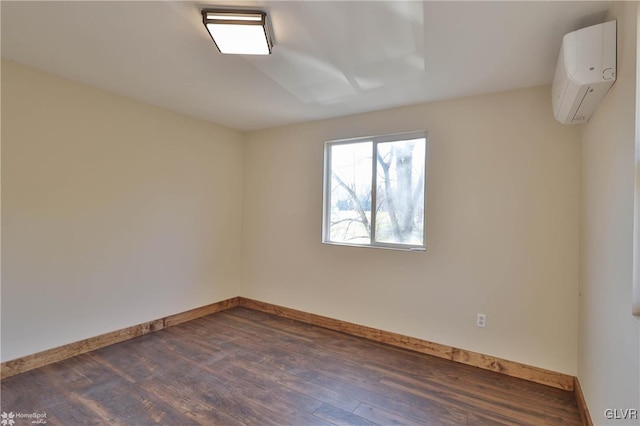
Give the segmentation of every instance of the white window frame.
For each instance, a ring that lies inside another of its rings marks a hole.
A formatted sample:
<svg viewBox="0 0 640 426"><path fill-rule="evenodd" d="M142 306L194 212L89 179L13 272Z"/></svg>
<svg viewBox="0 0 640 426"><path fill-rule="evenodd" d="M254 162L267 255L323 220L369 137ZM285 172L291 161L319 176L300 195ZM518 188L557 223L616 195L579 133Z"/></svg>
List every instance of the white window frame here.
<svg viewBox="0 0 640 426"><path fill-rule="evenodd" d="M421 252L426 250L427 230L426 224L427 190L427 164L429 143L426 130L400 133L326 141L324 147L323 196L322 243L331 245L386 249ZM377 146L381 143L415 139L421 139L425 139L424 175L423 220L423 236L421 245L377 242L375 238L377 177L378 164L377 159ZM349 243L330 240L331 178L330 168L331 160L331 147L335 145L361 143L364 142L372 142L372 151L371 216L370 220L371 226L370 243Z"/></svg>

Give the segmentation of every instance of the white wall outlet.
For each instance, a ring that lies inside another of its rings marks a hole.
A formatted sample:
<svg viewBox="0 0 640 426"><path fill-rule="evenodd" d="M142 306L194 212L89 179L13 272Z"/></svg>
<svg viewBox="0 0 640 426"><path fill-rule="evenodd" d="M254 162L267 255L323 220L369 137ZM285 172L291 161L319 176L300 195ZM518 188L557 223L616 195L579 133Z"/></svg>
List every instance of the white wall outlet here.
<svg viewBox="0 0 640 426"><path fill-rule="evenodd" d="M486 315L484 314L478 313L477 316L477 320L476 325L479 327L485 328L486 326L486 320L487 322Z"/></svg>

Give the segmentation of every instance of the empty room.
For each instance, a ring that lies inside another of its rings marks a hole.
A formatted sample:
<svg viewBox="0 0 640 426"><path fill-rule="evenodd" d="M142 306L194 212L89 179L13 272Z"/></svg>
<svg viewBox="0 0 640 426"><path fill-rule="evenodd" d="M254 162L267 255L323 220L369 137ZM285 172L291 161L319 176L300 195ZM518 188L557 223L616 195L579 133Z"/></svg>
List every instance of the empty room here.
<svg viewBox="0 0 640 426"><path fill-rule="evenodd" d="M1 425L594 425L640 425L640 235L639 2L581 1L280 1L1 1Z"/></svg>

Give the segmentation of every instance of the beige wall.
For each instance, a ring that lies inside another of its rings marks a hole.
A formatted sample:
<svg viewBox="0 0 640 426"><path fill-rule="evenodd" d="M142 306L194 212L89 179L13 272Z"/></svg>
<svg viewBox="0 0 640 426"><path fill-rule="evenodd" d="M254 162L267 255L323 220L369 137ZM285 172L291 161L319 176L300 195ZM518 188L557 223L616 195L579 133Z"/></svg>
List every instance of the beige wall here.
<svg viewBox="0 0 640 426"><path fill-rule="evenodd" d="M458 100L427 104L249 133L246 138L245 157L242 295L265 301L571 374L576 374L579 220L580 128L558 124L551 114L549 86ZM422 129L429 131L429 149L427 211L427 252L421 253L321 245L323 146L325 140ZM485 330L474 326L477 312L487 313L488 325Z"/></svg>
<svg viewBox="0 0 640 426"><path fill-rule="evenodd" d="M8 62L2 62L2 361L239 295L242 169L242 135L236 131L148 106Z"/></svg>
<svg viewBox="0 0 640 426"><path fill-rule="evenodd" d="M632 316L633 229L634 187L634 146L636 115L635 107L637 2L615 3L608 18L618 20L618 79L583 130L582 169L582 224L580 305L579 326L579 378L595 424L638 424L638 421L607 420L603 415L606 408L640 408L640 344L639 336L640 322Z"/></svg>

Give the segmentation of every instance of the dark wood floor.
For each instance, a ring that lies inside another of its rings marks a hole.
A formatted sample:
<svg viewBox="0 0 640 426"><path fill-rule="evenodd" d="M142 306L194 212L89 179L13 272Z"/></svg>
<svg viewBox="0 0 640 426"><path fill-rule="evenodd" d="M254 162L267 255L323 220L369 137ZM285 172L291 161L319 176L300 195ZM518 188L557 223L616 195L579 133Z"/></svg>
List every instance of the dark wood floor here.
<svg viewBox="0 0 640 426"><path fill-rule="evenodd" d="M202 424L207 425L400 425L581 425L574 394L449 361L396 348L244 308L234 308L6 379L1 382L1 412L46 413L47 425L142 425L151 424L180 425ZM19 418L15 426L32 422Z"/></svg>

